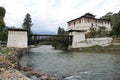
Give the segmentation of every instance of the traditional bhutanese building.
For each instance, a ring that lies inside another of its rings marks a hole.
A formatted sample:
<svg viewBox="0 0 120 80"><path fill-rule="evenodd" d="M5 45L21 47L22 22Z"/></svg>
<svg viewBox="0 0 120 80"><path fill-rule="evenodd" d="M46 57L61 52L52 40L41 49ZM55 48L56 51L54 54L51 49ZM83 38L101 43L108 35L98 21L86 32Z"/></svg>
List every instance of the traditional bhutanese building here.
<svg viewBox="0 0 120 80"><path fill-rule="evenodd" d="M94 27L99 28L99 26L103 26L107 28L105 29L109 31L111 30L111 21L110 20L100 19L95 18L95 15L94 15L90 13L86 13L86 14L80 17L67 22L68 24L68 31L71 30L84 30L88 32L90 31L90 27Z"/></svg>
<svg viewBox="0 0 120 80"><path fill-rule="evenodd" d="M68 29L67 29L69 33L69 35L72 35L73 37L72 41L72 45L69 47L74 48L85 47L86 43L84 45L80 42L87 40L85 38L85 33L90 32L90 27L95 27L93 28L99 29L100 25L101 26L107 27L106 28L107 31L111 31L111 21L110 20L100 19L95 18L95 15L94 15L90 13L86 13L86 14L80 17L67 22L68 24ZM88 43L87 46L88 47L89 47ZM92 45L94 45L93 43Z"/></svg>

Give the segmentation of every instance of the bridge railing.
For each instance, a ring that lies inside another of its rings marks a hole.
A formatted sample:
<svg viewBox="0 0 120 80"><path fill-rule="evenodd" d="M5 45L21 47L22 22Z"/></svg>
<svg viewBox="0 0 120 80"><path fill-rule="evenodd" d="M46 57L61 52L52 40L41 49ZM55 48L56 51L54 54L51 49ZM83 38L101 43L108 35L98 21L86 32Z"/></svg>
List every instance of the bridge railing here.
<svg viewBox="0 0 120 80"><path fill-rule="evenodd" d="M30 42L37 42L50 41L54 41L61 42L69 44L73 43L72 42L72 36L64 35L44 35L38 34L40 35L36 34L33 34L35 35L29 35L28 40Z"/></svg>

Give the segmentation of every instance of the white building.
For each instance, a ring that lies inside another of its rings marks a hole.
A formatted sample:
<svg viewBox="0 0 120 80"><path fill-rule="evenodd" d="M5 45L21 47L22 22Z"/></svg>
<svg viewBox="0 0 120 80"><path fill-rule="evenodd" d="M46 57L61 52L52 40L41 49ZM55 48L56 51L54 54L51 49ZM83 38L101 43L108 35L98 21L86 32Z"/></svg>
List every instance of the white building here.
<svg viewBox="0 0 120 80"><path fill-rule="evenodd" d="M88 33L90 31L90 27L94 27L99 28L99 26L103 26L107 28L105 29L109 31L111 30L111 21L110 20L100 19L95 18L95 15L88 13L86 13L86 14L78 18L72 20L68 22L68 31L71 30L86 30Z"/></svg>
<svg viewBox="0 0 120 80"><path fill-rule="evenodd" d="M68 28L67 30L69 31L69 35L72 35L73 37L72 45L69 47L73 48L86 47L88 47L93 46L98 44L99 45L104 45L104 46L109 44L112 39L110 38L104 38L100 39L102 38L94 39L85 39L85 33L90 32L90 27L94 27L98 29L99 29L100 25L101 26L107 27L106 28L107 31L111 31L111 21L103 19L99 19L95 18L95 15L88 13L86 13L86 14L78 18L72 20L66 23L68 23ZM106 40L108 41L105 41Z"/></svg>
<svg viewBox="0 0 120 80"><path fill-rule="evenodd" d="M28 35L27 34L28 30L22 29L8 29L8 36L7 47L14 47L23 48L27 48L28 46Z"/></svg>

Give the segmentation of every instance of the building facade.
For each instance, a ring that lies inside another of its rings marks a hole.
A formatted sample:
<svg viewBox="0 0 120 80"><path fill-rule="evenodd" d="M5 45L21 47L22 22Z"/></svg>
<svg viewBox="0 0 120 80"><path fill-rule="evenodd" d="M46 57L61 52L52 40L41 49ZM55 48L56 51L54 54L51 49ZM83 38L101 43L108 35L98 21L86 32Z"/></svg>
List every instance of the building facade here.
<svg viewBox="0 0 120 80"><path fill-rule="evenodd" d="M103 38L101 39L102 38L95 39L97 38L93 39L85 39L85 34L88 32L90 32L90 27L95 27L93 28L99 29L99 27L103 27L103 26L105 27L107 31L111 31L111 22L110 20L100 19L95 18L95 15L88 13L86 13L86 14L80 17L73 20L67 22L68 24L68 29L67 29L69 33L69 35L72 35L73 37L72 41L72 45L70 45L70 48L75 48L84 47L88 47L96 45L104 45L102 46L108 45L111 41L113 39L109 38Z"/></svg>
<svg viewBox="0 0 120 80"><path fill-rule="evenodd" d="M95 18L95 15L94 15L90 13L86 13L86 14L80 17L67 22L68 24L68 31L71 30L86 30L86 32L89 32L90 31L90 27L96 27L97 29L101 26L107 27L106 28L107 31L111 31L111 21L110 20L100 19Z"/></svg>

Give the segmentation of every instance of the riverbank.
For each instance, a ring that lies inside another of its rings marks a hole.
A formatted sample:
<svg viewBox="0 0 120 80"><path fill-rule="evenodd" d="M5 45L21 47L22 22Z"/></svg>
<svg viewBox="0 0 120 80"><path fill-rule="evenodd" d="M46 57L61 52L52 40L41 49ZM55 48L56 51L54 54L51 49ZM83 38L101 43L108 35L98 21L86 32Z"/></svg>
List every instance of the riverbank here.
<svg viewBox="0 0 120 80"><path fill-rule="evenodd" d="M19 63L20 59L23 55L27 53L28 50L26 48L22 49L24 48L9 48L3 47L5 48L0 48L0 80L31 80L28 78L19 71L21 69L21 65Z"/></svg>
<svg viewBox="0 0 120 80"><path fill-rule="evenodd" d="M74 53L74 51L81 52L91 52L104 53L108 52L109 53L120 53L120 45L111 45L103 47L101 46L96 45L96 46L89 47L83 48L74 48L69 51L73 51Z"/></svg>
<svg viewBox="0 0 120 80"><path fill-rule="evenodd" d="M32 69L33 68L27 65L23 66L20 62L20 59L28 53L28 49L24 48L9 48L3 47L5 48L1 48L0 51L0 80L37 80L35 79L42 80L59 80L58 78L49 76L49 74L43 73L37 71L33 71Z"/></svg>

